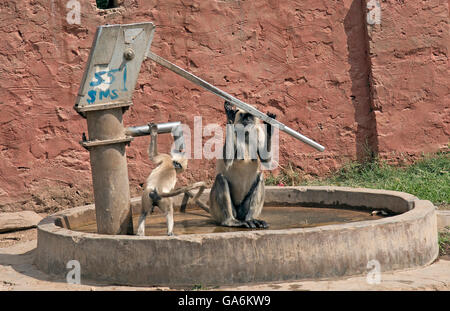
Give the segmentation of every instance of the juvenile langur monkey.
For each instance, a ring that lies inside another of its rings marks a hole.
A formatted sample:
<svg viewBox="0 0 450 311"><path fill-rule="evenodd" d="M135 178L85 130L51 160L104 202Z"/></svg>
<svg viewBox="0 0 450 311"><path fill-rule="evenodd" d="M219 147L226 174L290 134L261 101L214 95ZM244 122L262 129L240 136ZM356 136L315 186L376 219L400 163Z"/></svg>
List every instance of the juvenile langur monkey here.
<svg viewBox="0 0 450 311"><path fill-rule="evenodd" d="M260 167L261 162L266 165L270 163L272 158L271 145L272 129L271 125L266 123L266 131L264 132L261 122L252 115L240 109L234 109L230 103L225 102L224 106L227 117L227 136L223 151L223 159L218 159L216 169L217 175L210 193L210 213L214 220L221 225L233 227L262 228L269 228L265 221L256 219L262 211L265 196L264 179ZM270 118L277 118L275 114L267 113Z"/></svg>
<svg viewBox="0 0 450 311"><path fill-rule="evenodd" d="M147 179L144 188L141 200L142 208L142 212L138 222L137 236L145 236L145 219L148 213L152 211L155 205L165 214L167 221L167 233L169 236L173 235L173 198L163 196L174 189L177 179L176 175L187 168L187 160L182 153L172 153L172 156L167 154L158 154L157 149L157 124L150 124L150 131L151 139L149 147L149 157L151 161L155 162L157 166L151 173Z"/></svg>

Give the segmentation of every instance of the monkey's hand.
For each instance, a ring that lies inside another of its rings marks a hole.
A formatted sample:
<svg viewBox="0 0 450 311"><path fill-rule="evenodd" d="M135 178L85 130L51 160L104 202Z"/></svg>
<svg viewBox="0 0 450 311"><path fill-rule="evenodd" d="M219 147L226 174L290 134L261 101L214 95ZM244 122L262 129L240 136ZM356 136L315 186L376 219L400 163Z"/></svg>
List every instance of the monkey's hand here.
<svg viewBox="0 0 450 311"><path fill-rule="evenodd" d="M273 119L276 119L277 116L275 116L277 115L270 112L267 112L267 116L268 116ZM267 124L269 123L265 122L263 122Z"/></svg>
<svg viewBox="0 0 450 311"><path fill-rule="evenodd" d="M227 123L229 124L233 124L235 119L236 111L231 103L225 100L224 105L225 112L227 116Z"/></svg>
<svg viewBox="0 0 450 311"><path fill-rule="evenodd" d="M158 134L157 129L158 131L157 124L155 123L148 123L148 124L150 131L150 135L152 136L156 136Z"/></svg>
<svg viewBox="0 0 450 311"><path fill-rule="evenodd" d="M224 107L225 111L233 110L233 106L230 102L226 101L224 103Z"/></svg>

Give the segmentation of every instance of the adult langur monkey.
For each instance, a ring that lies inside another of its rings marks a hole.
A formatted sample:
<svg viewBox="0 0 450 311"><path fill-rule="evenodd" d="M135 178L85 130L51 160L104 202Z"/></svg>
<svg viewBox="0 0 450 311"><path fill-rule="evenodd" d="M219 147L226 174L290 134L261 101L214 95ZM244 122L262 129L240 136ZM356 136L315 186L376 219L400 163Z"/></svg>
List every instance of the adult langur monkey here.
<svg viewBox="0 0 450 311"><path fill-rule="evenodd" d="M271 146L272 128L270 124L264 123L266 127L265 134L259 120L252 115L240 109L234 109L232 105L226 101L224 106L227 117L227 136L223 151L223 159L217 159L217 175L210 193L210 212L214 220L220 225L234 227L261 228L269 228L265 221L256 219L262 211L265 196L264 179L260 167L260 163L267 164L271 162ZM275 118L274 114L268 113L268 117Z"/></svg>
<svg viewBox="0 0 450 311"><path fill-rule="evenodd" d="M176 175L187 169L187 160L182 152L173 152L172 156L167 154L158 154L157 149L157 124L149 124L151 139L149 147L149 156L150 160L156 163L157 167L153 169L146 181L141 199L142 211L138 221L137 235L141 236L145 235L145 219L148 213L153 211L155 205L166 215L168 229L166 233L170 236L173 235L173 201L172 197L164 196L174 189L177 179Z"/></svg>

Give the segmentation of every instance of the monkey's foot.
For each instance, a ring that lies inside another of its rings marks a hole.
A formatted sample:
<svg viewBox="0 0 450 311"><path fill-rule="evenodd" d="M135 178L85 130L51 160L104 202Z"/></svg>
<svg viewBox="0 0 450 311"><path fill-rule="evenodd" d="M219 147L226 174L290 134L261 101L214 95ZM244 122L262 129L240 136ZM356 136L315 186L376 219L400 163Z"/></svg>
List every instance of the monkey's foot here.
<svg viewBox="0 0 450 311"><path fill-rule="evenodd" d="M174 236L174 233L172 232L170 232L166 235L169 236Z"/></svg>
<svg viewBox="0 0 450 311"><path fill-rule="evenodd" d="M241 221L233 218L229 219L228 219L220 223L221 226L232 227L246 227L246 223L245 221Z"/></svg>
<svg viewBox="0 0 450 311"><path fill-rule="evenodd" d="M265 221L261 220L253 219L244 222L244 227L249 228L261 228L265 229L269 228L268 224Z"/></svg>
<svg viewBox="0 0 450 311"><path fill-rule="evenodd" d="M222 226L233 227L253 228L259 228L266 229L269 227L267 223L265 221L261 220L253 219L246 221L242 221L235 219L231 219L221 223Z"/></svg>

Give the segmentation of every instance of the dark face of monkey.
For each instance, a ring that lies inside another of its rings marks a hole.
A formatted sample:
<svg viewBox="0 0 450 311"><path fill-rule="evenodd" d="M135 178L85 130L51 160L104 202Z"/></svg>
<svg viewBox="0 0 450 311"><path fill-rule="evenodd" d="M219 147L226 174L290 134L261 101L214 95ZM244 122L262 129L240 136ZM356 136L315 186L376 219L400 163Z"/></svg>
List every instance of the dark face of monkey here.
<svg viewBox="0 0 450 311"><path fill-rule="evenodd" d="M182 169L182 165L177 161L172 161L173 163L173 165L176 170L180 170Z"/></svg>
<svg viewBox="0 0 450 311"><path fill-rule="evenodd" d="M172 164L176 171L176 173L180 173L184 171L187 167L187 160L183 155L178 153L174 153L173 155L172 153Z"/></svg>
<svg viewBox="0 0 450 311"><path fill-rule="evenodd" d="M248 125L252 125L256 123L256 121L255 117L251 114L245 111L240 109L236 109L233 105L226 101L225 100L224 106L227 117L227 123L230 124L242 124L244 127Z"/></svg>
<svg viewBox="0 0 450 311"><path fill-rule="evenodd" d="M239 110L238 110L235 117L235 124L241 124L244 126L250 125L251 124L255 124L255 118L252 114Z"/></svg>

